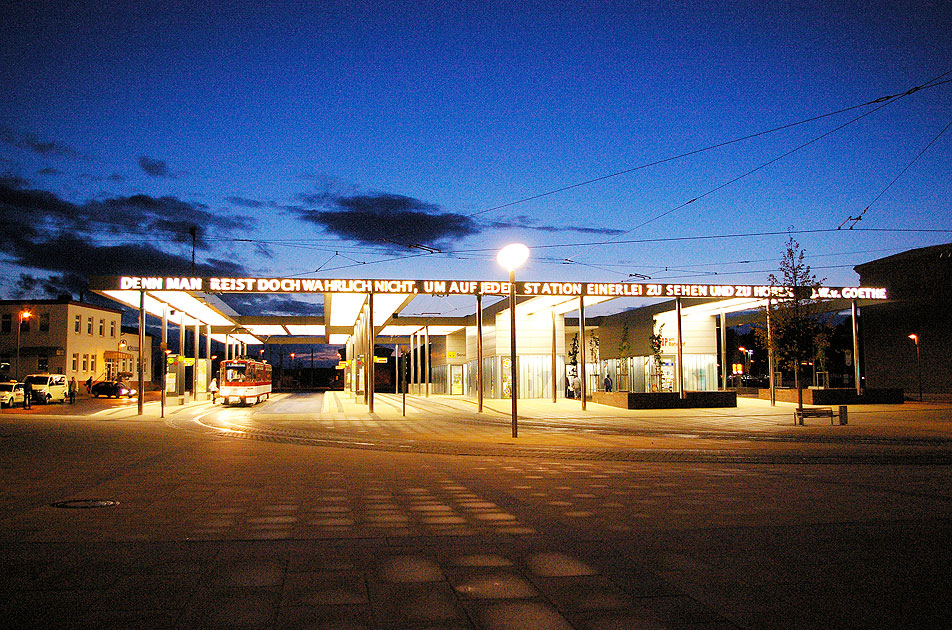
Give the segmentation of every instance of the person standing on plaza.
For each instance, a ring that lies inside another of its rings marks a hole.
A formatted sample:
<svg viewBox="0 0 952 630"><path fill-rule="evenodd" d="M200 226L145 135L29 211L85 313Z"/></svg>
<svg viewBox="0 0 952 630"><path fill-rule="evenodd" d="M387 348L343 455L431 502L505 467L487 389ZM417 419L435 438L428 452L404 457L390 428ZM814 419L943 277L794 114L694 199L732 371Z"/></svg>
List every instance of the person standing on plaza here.
<svg viewBox="0 0 952 630"><path fill-rule="evenodd" d="M219 389L216 378L213 378L209 384L208 389L212 396L212 401L214 405L217 397L217 393Z"/></svg>
<svg viewBox="0 0 952 630"><path fill-rule="evenodd" d="M606 392L612 392L613 388L613 382L611 376L607 373L604 380L604 388Z"/></svg>
<svg viewBox="0 0 952 630"><path fill-rule="evenodd" d="M87 394L91 394L92 381L93 381L92 377L89 377L85 383L86 391L87 389Z"/></svg>
<svg viewBox="0 0 952 630"><path fill-rule="evenodd" d="M27 379L24 383L23 390L24 397L23 404L23 409L30 409L31 407L33 392L32 384Z"/></svg>
<svg viewBox="0 0 952 630"><path fill-rule="evenodd" d="M68 385L68 390L69 404L75 404L76 395L77 393L78 385L74 377L72 377Z"/></svg>
<svg viewBox="0 0 952 630"><path fill-rule="evenodd" d="M579 376L575 373L572 380L572 387L574 394L574 398L580 400L581 398L581 389L582 385Z"/></svg>

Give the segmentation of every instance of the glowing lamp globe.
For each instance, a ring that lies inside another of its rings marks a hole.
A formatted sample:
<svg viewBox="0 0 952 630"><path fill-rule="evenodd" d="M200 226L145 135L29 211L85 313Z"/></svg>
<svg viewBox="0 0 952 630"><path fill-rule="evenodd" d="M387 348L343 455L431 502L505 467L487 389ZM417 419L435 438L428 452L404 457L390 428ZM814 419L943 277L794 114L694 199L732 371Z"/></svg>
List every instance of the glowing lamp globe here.
<svg viewBox="0 0 952 630"><path fill-rule="evenodd" d="M505 269L512 271L520 267L529 258L530 252L529 248L525 245L520 243L514 243L506 246L499 251L497 255L497 262Z"/></svg>

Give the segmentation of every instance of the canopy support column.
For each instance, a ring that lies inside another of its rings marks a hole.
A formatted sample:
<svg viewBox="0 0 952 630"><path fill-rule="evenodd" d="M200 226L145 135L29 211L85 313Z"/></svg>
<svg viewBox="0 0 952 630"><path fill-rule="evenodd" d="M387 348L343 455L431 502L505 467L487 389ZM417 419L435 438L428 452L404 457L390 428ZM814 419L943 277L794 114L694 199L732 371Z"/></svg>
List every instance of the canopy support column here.
<svg viewBox="0 0 952 630"><path fill-rule="evenodd" d="M139 346L137 363L138 367L138 395L137 414L141 416L144 412L144 388L143 359L143 350L145 342L145 291L140 291L140 298L138 330Z"/></svg>
<svg viewBox="0 0 952 630"><path fill-rule="evenodd" d="M556 316L554 310L552 312L552 330L551 361L552 383L552 402L556 404L557 400L558 385L557 382L557 335Z"/></svg>
<svg viewBox="0 0 952 630"><path fill-rule="evenodd" d="M367 362L368 382L367 388L368 394L368 412L372 414L374 411L374 392L375 380L374 376L375 362L374 348L375 332L373 322L373 292L368 293L367 321L368 364Z"/></svg>
<svg viewBox="0 0 952 630"><path fill-rule="evenodd" d="M676 300L677 334L677 362L676 371L677 385L679 393L679 398L683 400L686 396L683 385L683 353L682 330L682 310L681 299L679 296Z"/></svg>
<svg viewBox="0 0 952 630"><path fill-rule="evenodd" d="M722 376L722 391L728 391L728 371L727 358L728 356L726 344L726 313L722 310L719 315L720 323L721 368Z"/></svg>
<svg viewBox="0 0 952 630"><path fill-rule="evenodd" d="M855 387L857 396L862 395L862 382L860 366L859 336L858 307L855 299L851 301L851 314L853 346L853 355L854 371Z"/></svg>
<svg viewBox="0 0 952 630"><path fill-rule="evenodd" d="M476 294L476 314L477 336L476 384L477 388L478 413L483 411L484 392L483 387L483 329L482 298L481 294Z"/></svg>
<svg viewBox="0 0 952 630"><path fill-rule="evenodd" d="M581 386L581 408L584 412L586 409L587 396L586 351L585 322L584 297L579 296L579 305L580 345L580 368L581 372L580 376Z"/></svg>

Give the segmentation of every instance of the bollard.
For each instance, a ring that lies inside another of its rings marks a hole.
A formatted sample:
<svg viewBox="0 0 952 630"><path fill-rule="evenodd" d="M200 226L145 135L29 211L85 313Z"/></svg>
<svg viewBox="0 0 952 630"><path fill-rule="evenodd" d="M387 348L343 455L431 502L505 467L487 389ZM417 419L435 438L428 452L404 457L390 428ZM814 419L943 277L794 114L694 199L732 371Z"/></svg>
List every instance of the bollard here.
<svg viewBox="0 0 952 630"><path fill-rule="evenodd" d="M848 425L848 415L847 406L841 405L839 408L838 416L840 425Z"/></svg>

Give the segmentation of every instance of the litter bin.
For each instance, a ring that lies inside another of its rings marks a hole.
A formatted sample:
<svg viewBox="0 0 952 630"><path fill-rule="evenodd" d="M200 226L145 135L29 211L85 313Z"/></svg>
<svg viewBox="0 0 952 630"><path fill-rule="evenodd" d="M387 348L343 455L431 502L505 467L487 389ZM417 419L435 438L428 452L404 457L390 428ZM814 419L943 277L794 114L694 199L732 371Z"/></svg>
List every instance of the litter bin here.
<svg viewBox="0 0 952 630"><path fill-rule="evenodd" d="M847 406L841 405L838 412L839 424L842 425L848 425L848 415Z"/></svg>

